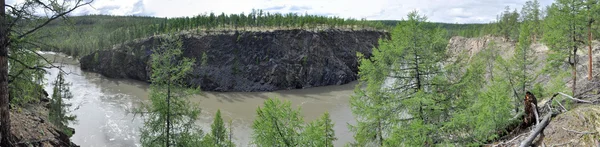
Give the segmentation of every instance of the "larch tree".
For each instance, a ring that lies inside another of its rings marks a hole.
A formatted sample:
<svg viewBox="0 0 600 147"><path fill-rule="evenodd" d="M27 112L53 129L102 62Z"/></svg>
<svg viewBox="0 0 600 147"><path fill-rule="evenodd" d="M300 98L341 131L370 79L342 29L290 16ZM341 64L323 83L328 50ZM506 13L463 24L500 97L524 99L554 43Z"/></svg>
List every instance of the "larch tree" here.
<svg viewBox="0 0 600 147"><path fill-rule="evenodd" d="M541 28L542 23L542 19L543 17L541 13L540 3L536 0L530 0L526 2L521 11L522 23L528 23L528 27L526 28L525 29L529 29L530 33L531 40L532 42L536 42L539 35L542 34L542 26ZM521 27L521 29L524 29L524 28Z"/></svg>
<svg viewBox="0 0 600 147"><path fill-rule="evenodd" d="M59 72L55 81L52 95L51 100L49 112L49 119L53 124L69 134L69 136L74 133L68 127L68 123L75 121L76 117L67 113L70 113L69 108L71 104L65 101L73 97L69 87L71 84L66 82L64 77L65 73Z"/></svg>
<svg viewBox="0 0 600 147"><path fill-rule="evenodd" d="M218 110L215 115L214 121L211 125L211 133L205 136L205 138L203 141L203 145L208 146L212 146L225 147L234 146L234 145L228 133L221 115L221 111L219 110Z"/></svg>
<svg viewBox="0 0 600 147"><path fill-rule="evenodd" d="M538 75L536 71L537 64L537 60L535 52L530 46L531 46L533 39L529 36L532 36L532 30L530 26L535 24L530 21L525 21L519 26L521 27L517 44L514 51L513 57L506 61L500 61L502 69L504 69L506 73L504 78L508 79L509 83L514 95L515 109L517 112L521 105L521 100L525 95L525 91L532 90Z"/></svg>
<svg viewBox="0 0 600 147"><path fill-rule="evenodd" d="M303 146L328 147L333 147L333 141L338 140L335 136L335 132L333 129L334 124L333 123L328 112L325 112L320 118L308 124L307 125L302 133L303 139L302 144Z"/></svg>
<svg viewBox="0 0 600 147"><path fill-rule="evenodd" d="M516 39L516 35L518 35L519 14L515 8L515 10L511 12L509 6L505 7L505 10L501 15L499 19L498 25L500 29L500 33L504 38L505 40L509 41L513 39Z"/></svg>
<svg viewBox="0 0 600 147"><path fill-rule="evenodd" d="M251 143L257 146L283 146L287 147L300 146L333 146L333 141L337 140L333 130L333 123L329 117L327 111L321 118L307 124L304 123L303 118L300 113L300 108L296 109L293 109L290 102L277 99L269 99L264 101L264 106L257 108L257 116L252 125L253 130Z"/></svg>
<svg viewBox="0 0 600 147"><path fill-rule="evenodd" d="M10 144L11 138L10 129L10 119L9 106L10 102L9 97L9 88L10 80L8 71L10 70L8 65L9 61L15 64L22 64L32 70L41 70L45 66L35 65L27 65L23 62L19 62L20 59L12 57L10 48L13 50L26 50L31 48L11 48L16 45L25 43L35 45L41 45L34 40L28 39L31 35L51 22L59 18L63 18L76 9L91 3L93 0L86 1L82 0L66 0L62 1L50 0L45 0L25 1L21 3L7 4L5 0L0 0L0 4L2 7L0 10L0 127L0 136L1 134L0 146L13 146ZM41 15L34 13L37 11L41 11L45 12L45 15Z"/></svg>
<svg viewBox="0 0 600 147"><path fill-rule="evenodd" d="M584 12L584 1L580 0L556 0L547 10L547 16L545 20L545 27L544 40L545 44L549 46L551 52L548 58L549 61L547 65L551 67L560 67L567 58L567 63L570 67L572 71L572 94L577 95L576 91L577 83L577 78L578 52L580 47L586 45L585 32L587 25L587 17Z"/></svg>
<svg viewBox="0 0 600 147"><path fill-rule="evenodd" d="M392 40L380 40L380 46L373 49L373 55L369 58L361 58L359 69L360 81L355 91L355 95L351 97L351 109L357 120L357 124L349 126L356 140L352 145L359 146L377 145L381 147L385 145L394 129L399 126L407 126L420 124L422 130L417 134L405 134L410 135L427 134L431 132L430 124L436 122L442 114L437 107L442 105L443 98L439 99L429 95L436 92L438 84L435 77L442 72L440 62L445 58L445 48L448 42L444 37L446 32L441 29L429 29L425 27L427 23L425 17L421 16L416 12L411 12L406 22L397 25L391 34ZM421 141L426 142L430 137L422 136Z"/></svg>
<svg viewBox="0 0 600 147"><path fill-rule="evenodd" d="M300 140L300 130L302 130L303 119L300 113L300 109L292 109L290 101L282 101L278 99L269 99L264 102L264 107L260 108L260 107L256 110L257 116L252 125L253 132L252 135L253 140L252 143L258 146L287 146L285 147L299 146Z"/></svg>
<svg viewBox="0 0 600 147"><path fill-rule="evenodd" d="M168 34L162 37L160 46L152 50L151 61L152 73L151 77L150 94L150 104L141 105L143 106L134 112L145 116L144 125L141 129L141 135L140 139L143 146L161 146L165 147L176 146L197 146L201 143L202 135L201 129L196 126L195 123L200 113L200 108L187 100L187 97L200 91L194 88L188 88L184 81L186 76L191 72L195 61L183 56L182 40L178 34Z"/></svg>
<svg viewBox="0 0 600 147"><path fill-rule="evenodd" d="M586 16L587 14L587 34L588 38L586 44L587 42L588 48L588 80L592 80L593 76L593 53L592 49L593 33L593 26L597 19L599 19L600 11L600 4L598 0L585 0L584 8L585 14Z"/></svg>

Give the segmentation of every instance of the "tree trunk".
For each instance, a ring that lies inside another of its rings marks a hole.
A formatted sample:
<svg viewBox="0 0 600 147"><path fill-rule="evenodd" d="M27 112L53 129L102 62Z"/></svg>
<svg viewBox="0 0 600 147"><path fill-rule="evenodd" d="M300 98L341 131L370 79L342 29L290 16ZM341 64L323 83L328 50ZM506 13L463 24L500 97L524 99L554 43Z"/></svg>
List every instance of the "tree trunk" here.
<svg viewBox="0 0 600 147"><path fill-rule="evenodd" d="M575 59L576 57L575 58L576 54L576 50L578 49L575 49L574 52L574 63L571 64L572 70L573 81L572 86L572 91L573 95L576 95L577 75L576 64L576 60L578 59Z"/></svg>
<svg viewBox="0 0 600 147"><path fill-rule="evenodd" d="M577 58L577 54L578 48L576 43L577 41L575 37L575 33L574 30L572 35L573 47L573 52L572 56L573 60L571 64L573 80L572 89L572 94L575 95L576 95L576 91L577 75Z"/></svg>
<svg viewBox="0 0 600 147"><path fill-rule="evenodd" d="M551 112L552 113L548 113L540 123L541 124L538 124L531 134L523 141L521 142L520 147L527 147L531 145L533 141L537 136L538 134L543 133L543 132L545 128L549 123L553 115L557 115L555 114ZM542 139L541 137L540 139Z"/></svg>
<svg viewBox="0 0 600 147"><path fill-rule="evenodd" d="M171 78L171 74L169 70L168 82L167 87L167 96L166 100L167 104L167 108L166 125L167 125L166 128L166 147L170 147L170 132L171 128L170 117L170 95L171 89L170 91Z"/></svg>
<svg viewBox="0 0 600 147"><path fill-rule="evenodd" d="M588 24L588 47L589 57L588 74L588 80L592 80L593 75L593 64L592 59L593 61L592 55L593 57L592 46L592 35L591 28L593 21L594 20L590 18L590 20Z"/></svg>
<svg viewBox="0 0 600 147"><path fill-rule="evenodd" d="M2 7L0 10L0 126L0 133L1 137L0 146L4 146L6 147L11 146L9 142L9 138L11 137L10 132L10 126L9 105L8 82L8 43L9 39L8 36L9 32L8 31L6 15L5 8L4 3L5 5L5 0L0 0L0 4Z"/></svg>

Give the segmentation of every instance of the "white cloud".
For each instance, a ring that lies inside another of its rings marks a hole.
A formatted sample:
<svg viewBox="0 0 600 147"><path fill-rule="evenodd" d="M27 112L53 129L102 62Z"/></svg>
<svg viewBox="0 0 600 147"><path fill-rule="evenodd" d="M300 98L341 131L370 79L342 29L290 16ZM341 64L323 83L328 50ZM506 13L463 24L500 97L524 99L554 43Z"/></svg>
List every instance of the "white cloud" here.
<svg viewBox="0 0 600 147"><path fill-rule="evenodd" d="M526 0L95 0L91 7L86 7L76 11L75 15L88 14L134 15L148 15L162 17L169 17L192 16L204 13L239 13L243 12L248 13L253 9L262 9L271 12L287 13L289 12L314 14L332 16L337 16L347 18L366 18L372 20L399 20L405 17L411 11L419 11L419 13L428 17L430 21L438 22L457 23L485 23L495 20L497 14L503 11L505 6L509 6L520 10ZM553 0L540 0L542 7L550 4ZM16 0L7 0L10 2Z"/></svg>

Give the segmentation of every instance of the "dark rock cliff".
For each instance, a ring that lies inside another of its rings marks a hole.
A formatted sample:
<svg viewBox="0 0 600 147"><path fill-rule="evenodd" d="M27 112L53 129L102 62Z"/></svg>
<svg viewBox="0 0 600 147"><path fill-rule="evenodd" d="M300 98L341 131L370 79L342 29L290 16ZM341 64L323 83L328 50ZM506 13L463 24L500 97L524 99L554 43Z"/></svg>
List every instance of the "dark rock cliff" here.
<svg viewBox="0 0 600 147"><path fill-rule="evenodd" d="M360 52L369 56L373 47L377 46L379 37L390 36L383 32L377 31L360 30L350 31L333 29L316 31L296 30L278 30L266 32L215 32L208 34L182 34L184 56L197 59L193 73L188 76L188 82L193 86L201 86L202 90L211 91L267 91L313 87L319 86L344 84L357 79L358 65L356 53ZM83 70L97 72L112 78L128 78L145 81L149 81L150 73L150 67L148 63L152 48L161 42L159 35L149 38L133 41L116 47L111 50L98 51L81 58L80 63ZM206 66L200 64L204 52L208 57Z"/></svg>

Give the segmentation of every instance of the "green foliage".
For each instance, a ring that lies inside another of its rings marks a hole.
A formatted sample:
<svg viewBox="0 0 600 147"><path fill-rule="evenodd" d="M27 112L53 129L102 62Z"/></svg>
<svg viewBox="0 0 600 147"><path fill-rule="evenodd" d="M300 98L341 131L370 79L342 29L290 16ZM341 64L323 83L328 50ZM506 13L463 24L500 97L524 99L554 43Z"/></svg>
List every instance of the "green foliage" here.
<svg viewBox="0 0 600 147"><path fill-rule="evenodd" d="M332 143L336 139L334 135L333 124L329 117L329 113L326 113L319 119L305 125L299 109L292 109L290 101L282 101L278 99L269 99L264 102L264 106L257 109L257 113L258 117L254 120L252 127L253 131L252 136L253 139L252 144L259 146L289 146L287 147L296 146L333 146Z"/></svg>
<svg viewBox="0 0 600 147"><path fill-rule="evenodd" d="M351 109L357 120L357 124L350 126L356 141L353 145L358 146L363 146L371 144L376 144L383 146L385 142L400 142L405 138L391 137L384 134L391 134L396 126L411 126L415 123L422 122L424 126L429 126L431 122L435 122L442 114L439 108L447 105L436 103L444 100L429 94L434 94L437 82L436 75L441 69L438 63L443 59L447 42L444 31L440 29L428 29L424 28L426 18L418 15L415 11L408 15L406 23L399 24L393 31L391 35L392 40L380 40L380 47L374 50L371 59L361 58L359 69L360 81L351 100ZM362 85L367 85L363 89Z"/></svg>
<svg viewBox="0 0 600 147"><path fill-rule="evenodd" d="M298 146L301 138L300 136L300 132L302 129L303 118L300 114L300 109L292 109L291 104L289 101L284 102L278 99L269 99L264 102L264 107L260 108L261 107L257 108L257 117L254 121L252 127L253 131L252 136L253 140L252 143L258 146Z"/></svg>
<svg viewBox="0 0 600 147"><path fill-rule="evenodd" d="M474 145L478 146L500 137L498 133L506 128L506 127L513 122L508 121L512 118L511 108L512 108L509 84L507 81L502 78L497 78L484 90L478 95L474 97L470 97L471 101L471 106L461 110L455 114L449 122L445 124L443 130L451 134L463 134L447 141L452 143L464 145Z"/></svg>
<svg viewBox="0 0 600 147"><path fill-rule="evenodd" d="M336 17L327 17L327 16L291 13L284 14L264 12L261 10L254 10L248 14L216 14L212 13L208 14L202 14L192 17L163 18L142 16L117 16L93 15L72 17L67 20L62 20L49 24L49 27L43 29L35 34L45 37L35 38L47 43L53 48L43 48L46 50L57 51L74 56L81 56L86 55L94 51L104 49L111 49L114 45L140 38L149 37L153 35L178 32L186 30L197 32L220 29L231 30L252 30L257 28L278 29L342 28L381 29L385 29L389 26L380 23L366 20L347 19Z"/></svg>
<svg viewBox="0 0 600 147"><path fill-rule="evenodd" d="M220 110L218 110L215 115L215 117L212 125L211 126L211 133L205 136L204 141L202 145L206 146L223 147L233 147L234 145L232 141L233 140L229 140L227 132L227 130L224 125L223 119L222 119Z"/></svg>
<svg viewBox="0 0 600 147"><path fill-rule="evenodd" d="M333 147L333 141L338 140L335 136L335 132L333 129L334 125L330 118L329 112L325 112L321 118L316 120L312 122L307 125L302 133L303 138L302 142L302 146L327 147Z"/></svg>
<svg viewBox="0 0 600 147"><path fill-rule="evenodd" d="M70 99L73 97L69 87L71 85L65 81L63 72L59 72L59 73L54 84L53 92L50 103L49 112L49 120L56 126L71 136L75 132L72 132L68 125L71 122L75 121L76 117L73 115L69 114L69 108L71 104L64 101Z"/></svg>
<svg viewBox="0 0 600 147"><path fill-rule="evenodd" d="M351 109L357 120L357 124L349 126L356 140L351 146L360 146L479 146L499 138L504 131L518 120L511 121L515 111L511 110L520 99L514 99L515 87L524 87L531 91L538 73L535 69L535 58L533 52L529 47L532 41L530 23L524 23L518 37L519 42L514 56L507 61L500 56L500 51L493 41L485 49L474 55L452 55L454 60L445 60L445 43L443 31L428 29L421 25L426 20L412 13L407 21L399 25L392 33L391 40L381 40L379 48L373 50L373 55L368 59L361 57L359 69L360 81L351 100ZM515 12L511 12L507 20L515 19ZM542 89L540 85L535 89ZM512 29L508 34L513 34Z"/></svg>
<svg viewBox="0 0 600 147"><path fill-rule="evenodd" d="M201 66L206 66L208 61L208 57L206 53L207 52L203 52L201 59L202 63L201 61Z"/></svg>
<svg viewBox="0 0 600 147"><path fill-rule="evenodd" d="M302 65L307 65L308 60L308 56L304 56L303 58L302 56Z"/></svg>
<svg viewBox="0 0 600 147"><path fill-rule="evenodd" d="M10 51L10 55L9 62L11 63L8 70L9 70L9 85L8 89L9 91L10 103L13 105L20 105L33 102L38 102L40 98L45 97L42 95L43 87L40 85L43 85L44 75L46 71L40 67L45 67L46 64L43 63L35 52L38 49L28 49L32 46L12 46Z"/></svg>
<svg viewBox="0 0 600 147"><path fill-rule="evenodd" d="M471 37L479 37L487 35L496 35L496 32L498 32L496 22L492 22L484 24L460 24L433 22L422 22L424 27L427 29L432 29L441 28L447 31L446 38L450 38L454 36ZM373 21L381 23L385 25L394 26L400 25L408 21L402 20L375 20Z"/></svg>
<svg viewBox="0 0 600 147"><path fill-rule="evenodd" d="M151 61L152 65L152 70L150 92L150 105L144 105L135 112L145 115L144 125L141 129L141 142L143 146L196 146L200 145L203 133L200 128L195 125L196 120L200 112L198 107L188 102L187 97L192 94L197 93L198 89L191 89L187 88L183 81L185 77L191 70L195 60L182 57L182 44L180 38L175 35L170 35L162 41L164 43L153 50Z"/></svg>
<svg viewBox="0 0 600 147"><path fill-rule="evenodd" d="M520 30L526 29L530 32L529 35L531 37L531 41L533 42L537 41L537 37L542 34L542 17L543 19L542 13L540 9L540 3L536 0L528 0L522 8L521 12L522 22L523 24L527 24L527 25L524 29L522 25Z"/></svg>
<svg viewBox="0 0 600 147"><path fill-rule="evenodd" d="M506 6L508 7L505 7L505 10L501 15L499 19L498 24L501 37L502 35L505 39L510 40L516 39L518 38L519 30L519 14L516 9L512 12L510 11L510 7Z"/></svg>
<svg viewBox="0 0 600 147"><path fill-rule="evenodd" d="M539 70L537 70L537 58L534 50L530 47L533 40L530 36L532 33L529 25L534 25L531 23L522 23L521 26L518 42L515 48L514 54L512 58L507 61L500 61L501 65L505 71L504 78L508 80L513 94L515 105L516 112L522 105L521 104L522 100L525 96L525 91L531 91L536 81L539 74Z"/></svg>
<svg viewBox="0 0 600 147"><path fill-rule="evenodd" d="M588 18L585 7L586 1L555 0L557 1L547 8L547 15L545 22L544 42L551 50L548 60L549 64L546 66L553 67L561 67L566 64L570 65L572 70L573 81L577 81L576 66L578 63L578 57L577 52L579 48L586 44L587 36L586 34ZM576 93L576 83L572 81L572 93ZM564 62L566 58L568 62Z"/></svg>

